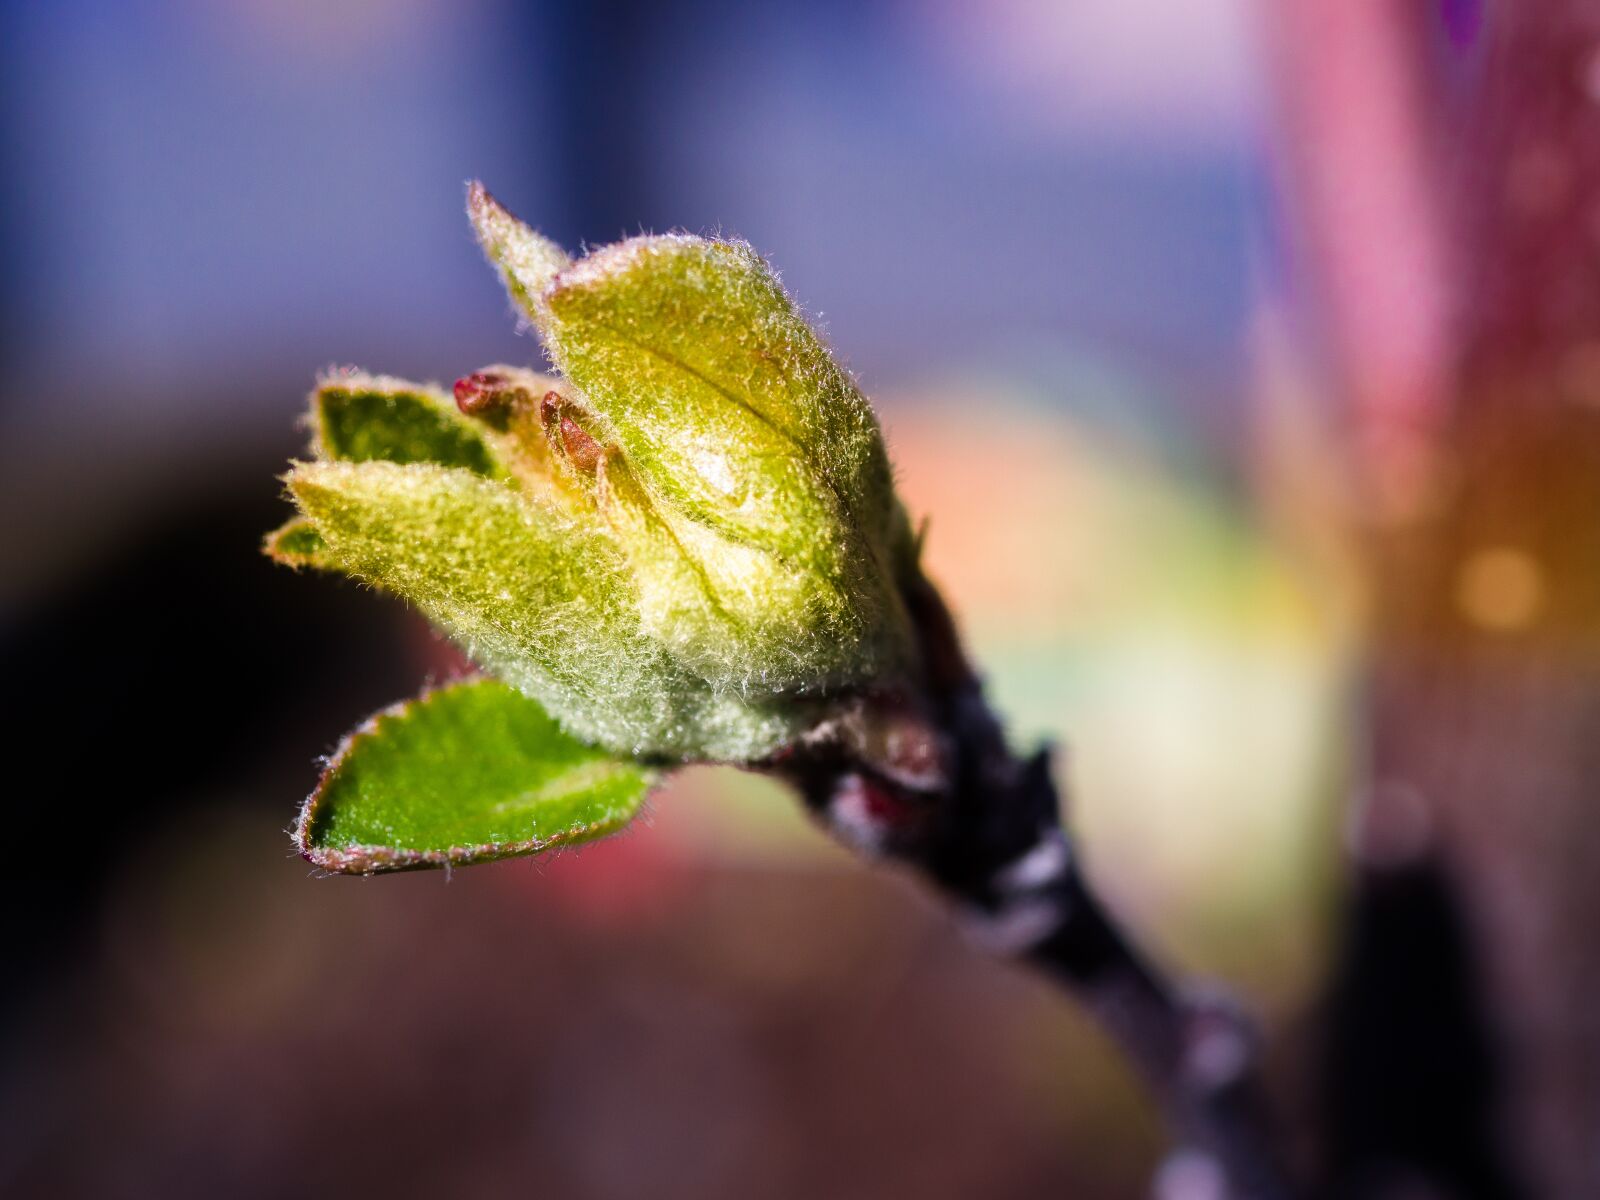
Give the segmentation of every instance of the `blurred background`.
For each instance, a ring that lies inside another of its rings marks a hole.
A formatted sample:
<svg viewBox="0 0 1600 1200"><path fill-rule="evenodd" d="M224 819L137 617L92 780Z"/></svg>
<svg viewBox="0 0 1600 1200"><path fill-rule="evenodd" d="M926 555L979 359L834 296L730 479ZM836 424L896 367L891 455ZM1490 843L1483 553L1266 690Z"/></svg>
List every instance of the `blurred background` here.
<svg viewBox="0 0 1600 1200"><path fill-rule="evenodd" d="M1163 964L1232 985L1263 1018L1285 1142L1332 1196L1600 1195L1600 842L1591 810L1600 774L1600 16L1581 0L1390 0L1351 6L1307 0L816 0L802 5L604 0L8 0L0 5L0 484L6 513L0 588L13 864L0 881L0 1195L313 1195L637 1197L1138 1197L1167 1148L1150 1102L1071 1002L973 948L915 887L831 848L777 787L714 770L686 772L622 838L548 859L370 881L312 878L284 832L341 732L455 663L411 614L352 585L272 569L256 546L286 512L274 477L304 443L296 422L315 371L338 363L443 383L489 362L538 362L461 215L468 177L569 247L669 227L744 236L766 255L880 408L906 496L932 522L927 551L1019 744L1056 739L1087 871Z"/></svg>

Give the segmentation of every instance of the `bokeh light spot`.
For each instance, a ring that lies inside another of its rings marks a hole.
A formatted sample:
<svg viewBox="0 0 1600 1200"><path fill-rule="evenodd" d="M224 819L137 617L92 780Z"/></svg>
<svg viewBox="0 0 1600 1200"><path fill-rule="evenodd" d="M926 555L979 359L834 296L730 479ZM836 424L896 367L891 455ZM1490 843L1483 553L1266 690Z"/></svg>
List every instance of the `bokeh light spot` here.
<svg viewBox="0 0 1600 1200"><path fill-rule="evenodd" d="M1463 561L1458 575L1456 593L1458 605L1468 620L1479 627L1498 632L1514 632L1526 629L1536 621L1544 605L1545 595L1544 571L1531 555L1516 548L1495 547L1478 550Z"/></svg>

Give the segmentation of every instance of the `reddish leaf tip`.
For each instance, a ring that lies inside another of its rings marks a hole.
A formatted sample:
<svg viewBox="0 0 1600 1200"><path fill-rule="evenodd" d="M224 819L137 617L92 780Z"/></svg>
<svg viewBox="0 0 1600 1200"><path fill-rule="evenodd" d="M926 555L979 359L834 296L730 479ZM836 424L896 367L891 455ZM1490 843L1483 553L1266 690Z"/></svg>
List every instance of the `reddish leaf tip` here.
<svg viewBox="0 0 1600 1200"><path fill-rule="evenodd" d="M456 380L453 386L453 395L458 408L464 415L479 416L492 409L505 406L511 398L513 390L505 376L495 372L480 371L471 373Z"/></svg>

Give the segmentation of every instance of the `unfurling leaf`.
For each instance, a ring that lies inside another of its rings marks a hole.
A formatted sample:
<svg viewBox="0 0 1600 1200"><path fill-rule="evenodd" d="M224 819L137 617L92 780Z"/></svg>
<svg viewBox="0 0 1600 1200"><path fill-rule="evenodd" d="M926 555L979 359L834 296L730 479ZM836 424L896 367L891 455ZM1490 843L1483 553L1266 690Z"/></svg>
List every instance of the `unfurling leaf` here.
<svg viewBox="0 0 1600 1200"><path fill-rule="evenodd" d="M546 706L573 735L618 752L669 759L700 758L745 761L768 754L793 734L803 710L716 693L704 680L687 671L642 629L622 559L595 517L582 518L464 470L373 461L300 463L286 477L290 492L342 570L409 600L454 637L474 660Z"/></svg>
<svg viewBox="0 0 1600 1200"><path fill-rule="evenodd" d="M881 433L866 401L798 312L765 262L744 244L672 235L636 238L604 248L569 266L539 250L539 270L506 277L513 297L533 322L588 418L585 436L614 447L642 501L610 516L624 546L632 528L645 540L626 549L640 577L644 623L698 673L727 689L822 690L904 671L914 656L899 595L900 574L913 556L907 523L896 499ZM501 263L505 246L540 247L546 242L476 188L471 199L475 223L491 259Z"/></svg>
<svg viewBox="0 0 1600 1200"><path fill-rule="evenodd" d="M536 703L496 680L475 679L441 688L378 714L344 739L302 811L295 833L298 850L311 862L330 871L360 874L488 861L602 837L621 829L636 814L652 782L650 771L574 740Z"/></svg>
<svg viewBox="0 0 1600 1200"><path fill-rule="evenodd" d="M496 202L481 183L474 181L468 187L468 215L478 240L490 262L497 268L508 291L516 302L527 312L534 296L541 292L553 277L570 263L569 257L560 246L536 233Z"/></svg>

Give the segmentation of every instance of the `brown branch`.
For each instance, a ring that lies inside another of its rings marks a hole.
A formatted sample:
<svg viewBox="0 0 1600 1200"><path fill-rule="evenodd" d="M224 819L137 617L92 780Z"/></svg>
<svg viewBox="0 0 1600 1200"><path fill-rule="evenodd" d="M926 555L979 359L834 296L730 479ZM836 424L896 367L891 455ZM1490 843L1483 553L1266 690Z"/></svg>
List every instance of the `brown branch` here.
<svg viewBox="0 0 1600 1200"><path fill-rule="evenodd" d="M1270 1200L1292 1194L1266 1123L1254 1072L1255 1040L1239 1012L1219 999L1185 994L1156 970L1109 915L1079 867L1061 822L1060 803L1046 750L1024 759L1013 755L962 651L952 620L937 590L919 575L905 587L907 606L919 628L927 677L917 695L867 696L854 710L768 768L798 786L812 812L836 837L864 853L905 864L927 879L960 910L969 928L994 951L1028 962L1083 1002L1140 1073L1188 1155L1177 1169L1199 1171L1221 1181L1220 1194L1238 1200Z"/></svg>

